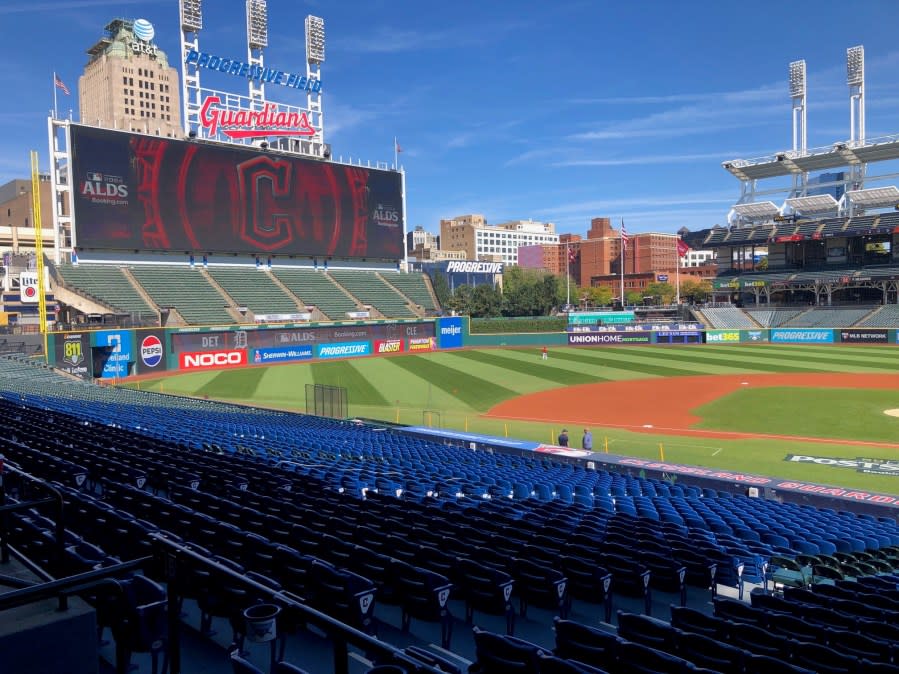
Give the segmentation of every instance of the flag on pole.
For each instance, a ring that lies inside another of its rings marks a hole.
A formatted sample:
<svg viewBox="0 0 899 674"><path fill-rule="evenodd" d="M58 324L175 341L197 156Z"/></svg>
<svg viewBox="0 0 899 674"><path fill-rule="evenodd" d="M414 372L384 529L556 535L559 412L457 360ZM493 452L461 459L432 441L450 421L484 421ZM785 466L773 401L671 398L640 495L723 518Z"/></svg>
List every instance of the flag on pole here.
<svg viewBox="0 0 899 674"><path fill-rule="evenodd" d="M397 140L395 138L395 150L397 153L401 153L403 151Z"/></svg>
<svg viewBox="0 0 899 674"><path fill-rule="evenodd" d="M70 90L66 85L59 77L55 72L54 74L54 83L55 87L61 89L65 95L70 95Z"/></svg>
<svg viewBox="0 0 899 674"><path fill-rule="evenodd" d="M684 257L691 249L689 245L681 239L677 239L677 252L680 257Z"/></svg>
<svg viewBox="0 0 899 674"><path fill-rule="evenodd" d="M623 220L620 229L620 233L622 248L626 250L629 238L624 225Z"/></svg>
<svg viewBox="0 0 899 674"><path fill-rule="evenodd" d="M568 256L569 262L573 263L575 260L577 256L577 249L569 247L568 252Z"/></svg>

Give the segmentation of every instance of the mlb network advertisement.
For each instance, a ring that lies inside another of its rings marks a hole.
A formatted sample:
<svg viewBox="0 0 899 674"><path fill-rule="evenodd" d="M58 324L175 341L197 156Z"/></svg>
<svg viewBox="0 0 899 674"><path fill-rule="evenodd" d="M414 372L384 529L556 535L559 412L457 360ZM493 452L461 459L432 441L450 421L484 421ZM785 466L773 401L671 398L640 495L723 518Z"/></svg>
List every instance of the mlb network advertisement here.
<svg viewBox="0 0 899 674"><path fill-rule="evenodd" d="M75 178L74 205L78 249L169 251L205 253L249 253L398 260L404 256L404 229L400 174L255 150L71 125L72 174Z"/></svg>

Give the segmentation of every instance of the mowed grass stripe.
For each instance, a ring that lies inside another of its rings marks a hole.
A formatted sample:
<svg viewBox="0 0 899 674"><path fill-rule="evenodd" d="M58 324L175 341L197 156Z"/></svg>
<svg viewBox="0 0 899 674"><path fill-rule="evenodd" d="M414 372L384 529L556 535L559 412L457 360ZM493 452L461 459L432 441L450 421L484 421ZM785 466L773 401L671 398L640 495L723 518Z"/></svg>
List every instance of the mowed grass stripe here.
<svg viewBox="0 0 899 674"><path fill-rule="evenodd" d="M237 400L249 400L254 398L258 386L266 372L266 368L249 368L247 369L239 369L223 370L207 383L196 390L196 395L227 398Z"/></svg>
<svg viewBox="0 0 899 674"><path fill-rule="evenodd" d="M349 403L380 406L389 406L390 404L367 378L362 375L349 360L333 361L312 362L310 366L315 384L347 387Z"/></svg>
<svg viewBox="0 0 899 674"><path fill-rule="evenodd" d="M834 358L834 353L838 352L840 361L859 365L865 367L871 367L885 369L892 371L896 368L899 352L895 346L878 346L868 345L860 346L842 345L836 347L836 352L834 346L800 346L800 354L805 355Z"/></svg>
<svg viewBox="0 0 899 674"><path fill-rule="evenodd" d="M845 354L843 350L830 346L831 353L821 352L812 352L801 346L788 347L774 346L752 346L746 347L714 346L709 348L728 350L735 354L739 353L741 358L749 358L751 352L753 359L760 357L770 362L781 363L791 363L798 362L809 363L808 371L847 371L882 370L890 361L884 361L880 363L860 362L855 356ZM792 366L785 364L783 371L797 371L786 369Z"/></svg>
<svg viewBox="0 0 899 674"><path fill-rule="evenodd" d="M704 353L700 355L694 347L690 347L690 353L686 353L677 347L666 347L664 356L666 360L672 360L687 363L698 363L717 366L721 369L720 373L733 373L757 371L762 372L821 372L829 368L805 367L791 364L791 360L760 359L749 353L741 352L737 358L733 353L714 355ZM703 350L716 347L701 347L697 347ZM692 374L700 374L698 371Z"/></svg>
<svg viewBox="0 0 899 674"><path fill-rule="evenodd" d="M457 398L475 410L485 411L498 402L517 396L517 392L463 371L434 361L426 357L417 355L410 355L389 359L391 363L415 376L423 378L435 386Z"/></svg>
<svg viewBox="0 0 899 674"><path fill-rule="evenodd" d="M694 370L676 368L659 365L638 362L620 357L638 355L632 352L641 349L640 345L616 349L609 347L598 347L592 350L588 347L581 349L573 347L553 351L551 357L573 362L589 364L593 366L607 366L622 370L661 377L666 376L677 377L695 374ZM596 379L603 380L603 376L597 376Z"/></svg>
<svg viewBox="0 0 899 674"><path fill-rule="evenodd" d="M559 384L569 386L596 382L597 378L595 376L559 367L549 366L550 361L542 361L539 356L529 362L513 357L500 355L494 352L474 351L461 351L453 354L457 357L485 365L490 365L532 376Z"/></svg>

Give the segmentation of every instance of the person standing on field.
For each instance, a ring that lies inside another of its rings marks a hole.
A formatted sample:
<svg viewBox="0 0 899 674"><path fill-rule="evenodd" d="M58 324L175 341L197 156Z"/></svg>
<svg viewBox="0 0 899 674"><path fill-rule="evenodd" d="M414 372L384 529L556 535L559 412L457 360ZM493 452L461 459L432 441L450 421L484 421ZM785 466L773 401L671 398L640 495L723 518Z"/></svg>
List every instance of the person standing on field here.
<svg viewBox="0 0 899 674"><path fill-rule="evenodd" d="M548 351L546 346L542 346L542 360L547 360L548 358Z"/></svg>
<svg viewBox="0 0 899 674"><path fill-rule="evenodd" d="M584 450L592 451L592 445L593 441L592 434L589 429L584 429L584 432L582 442L582 446Z"/></svg>
<svg viewBox="0 0 899 674"><path fill-rule="evenodd" d="M569 447L569 438L568 434L567 429L563 429L558 438L558 445L562 447Z"/></svg>

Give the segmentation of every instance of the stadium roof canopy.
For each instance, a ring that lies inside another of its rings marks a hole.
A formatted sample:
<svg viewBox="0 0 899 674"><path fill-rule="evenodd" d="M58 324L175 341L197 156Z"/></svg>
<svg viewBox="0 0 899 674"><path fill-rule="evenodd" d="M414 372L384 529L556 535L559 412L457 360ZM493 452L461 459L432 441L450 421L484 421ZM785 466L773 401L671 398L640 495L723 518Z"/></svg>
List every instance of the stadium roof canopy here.
<svg viewBox="0 0 899 674"><path fill-rule="evenodd" d="M829 194L822 194L802 197L786 198L785 203L795 211L804 214L833 212L837 210L839 203Z"/></svg>
<svg viewBox="0 0 899 674"><path fill-rule="evenodd" d="M771 156L754 159L739 159L723 162L722 166L738 179L745 181L779 177L881 161L899 159L899 136L890 136L863 143L840 142L830 147L812 149L803 154L795 151L784 151Z"/></svg>
<svg viewBox="0 0 899 674"><path fill-rule="evenodd" d="M754 202L734 205L734 210L740 215L749 218L770 218L781 213L778 207L771 201L765 201L761 202Z"/></svg>
<svg viewBox="0 0 899 674"><path fill-rule="evenodd" d="M899 189L895 186L846 191L846 195L854 204L868 208L877 208L890 207L899 205Z"/></svg>

